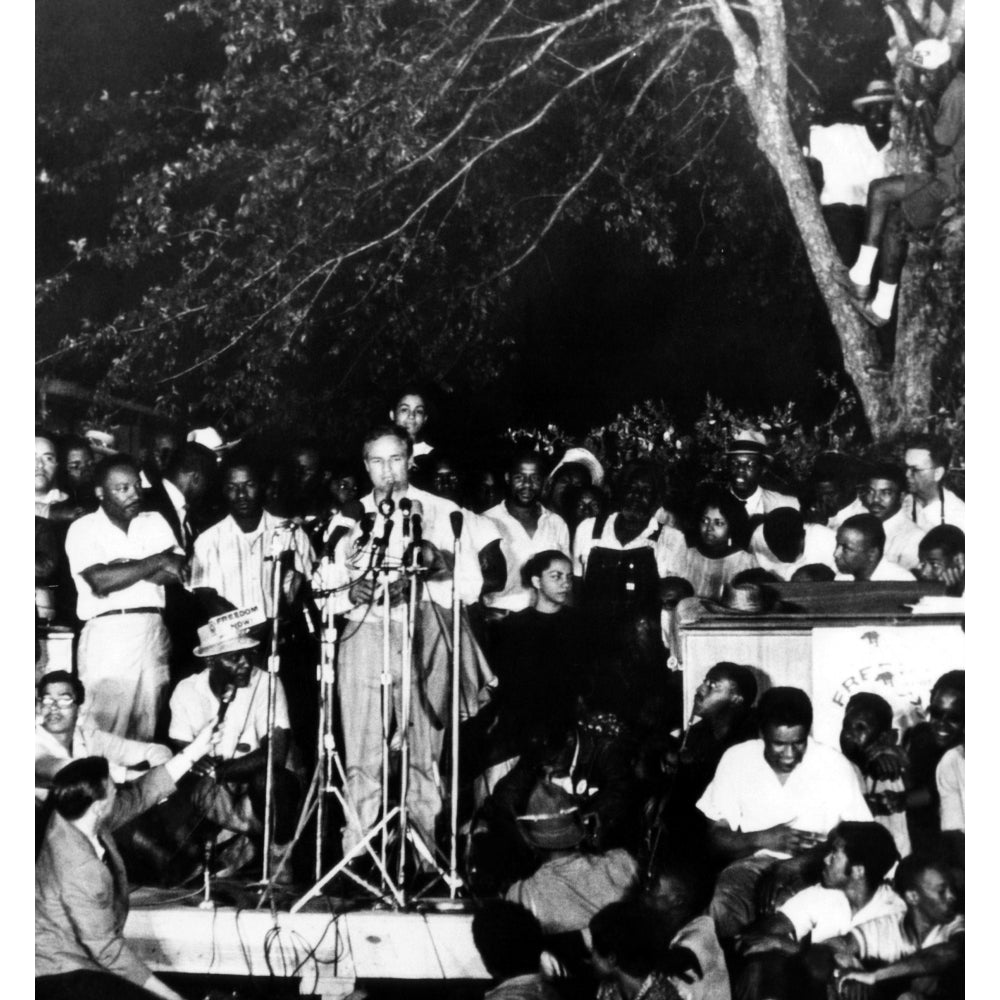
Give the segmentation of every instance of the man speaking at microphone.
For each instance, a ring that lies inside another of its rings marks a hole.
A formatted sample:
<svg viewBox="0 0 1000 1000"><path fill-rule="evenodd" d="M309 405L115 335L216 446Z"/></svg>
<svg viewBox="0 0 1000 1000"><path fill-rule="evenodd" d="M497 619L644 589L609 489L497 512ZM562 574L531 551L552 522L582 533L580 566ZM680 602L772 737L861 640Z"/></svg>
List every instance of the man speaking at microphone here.
<svg viewBox="0 0 1000 1000"><path fill-rule="evenodd" d="M384 601L383 580L388 584L390 607L390 646L388 667L392 681L392 710L398 734L402 697L402 657L410 579L401 567L412 565L413 539L419 537L419 581L414 628L410 707L408 804L410 821L431 848L434 843L434 823L442 804L435 773L443 743L448 716L453 577L463 604L477 600L483 584L478 558L467 527L460 526L457 567L452 516L460 511L454 503L409 485L410 442L400 429L386 424L374 429L364 438L363 459L374 490L362 499L365 516L333 553L332 575L342 589L334 598L336 612L348 614L341 640L339 682L348 796L357 814L358 826L349 818L342 837L345 854L351 851L377 822L381 797L381 717L380 681L383 664Z"/></svg>

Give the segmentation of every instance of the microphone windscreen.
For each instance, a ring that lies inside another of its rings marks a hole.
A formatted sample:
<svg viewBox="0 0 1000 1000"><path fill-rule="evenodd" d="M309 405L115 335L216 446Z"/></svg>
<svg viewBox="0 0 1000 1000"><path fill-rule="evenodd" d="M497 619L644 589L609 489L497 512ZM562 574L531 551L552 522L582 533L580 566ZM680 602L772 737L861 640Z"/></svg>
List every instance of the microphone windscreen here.
<svg viewBox="0 0 1000 1000"><path fill-rule="evenodd" d="M399 502L399 510L405 515L411 512L413 505L412 501L408 497L404 497Z"/></svg>
<svg viewBox="0 0 1000 1000"><path fill-rule="evenodd" d="M359 543L361 547L365 546L370 538L374 529L376 517L374 513L365 513L361 519L362 533Z"/></svg>
<svg viewBox="0 0 1000 1000"><path fill-rule="evenodd" d="M464 516L462 511L457 510L450 513L449 517L453 534L457 540L460 536L462 531Z"/></svg>

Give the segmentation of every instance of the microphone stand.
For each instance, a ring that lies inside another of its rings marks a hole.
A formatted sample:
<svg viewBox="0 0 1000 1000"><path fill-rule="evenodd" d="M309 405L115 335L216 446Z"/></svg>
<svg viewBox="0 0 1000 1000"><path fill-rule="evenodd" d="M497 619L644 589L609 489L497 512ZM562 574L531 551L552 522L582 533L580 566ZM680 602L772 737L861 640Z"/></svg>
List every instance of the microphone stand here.
<svg viewBox="0 0 1000 1000"><path fill-rule="evenodd" d="M404 892L405 868L408 827L409 750L413 643L417 591L418 547L415 540L412 545L410 565L402 568L408 575L408 597L402 643L401 660L401 682L400 717L397 721L400 735L399 847L397 880L400 890ZM411 520L412 502L404 496L399 505L403 515L403 550L405 559L406 544L411 540Z"/></svg>
<svg viewBox="0 0 1000 1000"><path fill-rule="evenodd" d="M461 538L462 516L460 511L457 515L453 512L451 521L454 537L454 567L452 577L452 607L453 613L452 632L451 745L450 834L449 874L448 881L450 898L454 899L460 882L457 871L459 762L459 699L461 679L461 602L458 585L458 574L461 551Z"/></svg>
<svg viewBox="0 0 1000 1000"><path fill-rule="evenodd" d="M271 620L272 628L270 650L268 659L267 724L268 743L266 761L265 805L262 879L265 883L269 881L270 853L272 838L274 782L273 774L274 760L274 738L276 707L276 682L279 669L279 611L282 571L281 558L287 548L281 543L290 533L286 527L275 531L272 541L272 613Z"/></svg>

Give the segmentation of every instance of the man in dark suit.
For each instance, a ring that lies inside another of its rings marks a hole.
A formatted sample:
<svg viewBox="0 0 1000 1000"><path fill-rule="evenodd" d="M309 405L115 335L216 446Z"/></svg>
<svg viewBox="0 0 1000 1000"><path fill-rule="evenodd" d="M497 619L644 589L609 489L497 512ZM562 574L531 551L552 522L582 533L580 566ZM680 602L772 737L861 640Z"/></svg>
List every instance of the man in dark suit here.
<svg viewBox="0 0 1000 1000"><path fill-rule="evenodd" d="M168 523L178 543L189 559L193 554L194 540L197 535L198 510L210 488L216 475L217 460L214 452L206 446L193 442L186 442L174 451L161 479L143 492L144 508L161 514ZM193 672L192 650L197 641L197 629L213 614L218 612L218 608L203 608L198 599L178 583L166 588L164 622L171 636L170 675L172 684Z"/></svg>

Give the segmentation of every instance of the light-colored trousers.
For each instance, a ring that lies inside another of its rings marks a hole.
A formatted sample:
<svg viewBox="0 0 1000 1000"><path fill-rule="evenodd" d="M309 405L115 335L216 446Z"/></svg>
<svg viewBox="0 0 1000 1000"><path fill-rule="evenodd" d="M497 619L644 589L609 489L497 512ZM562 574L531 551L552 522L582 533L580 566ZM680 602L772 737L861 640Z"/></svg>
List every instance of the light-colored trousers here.
<svg viewBox="0 0 1000 1000"><path fill-rule="evenodd" d="M168 659L170 648L169 635L159 614L148 613L106 616L87 621L82 632L78 649L78 673L87 693L81 713L82 720L100 729L126 738L147 741L152 740L169 679Z"/></svg>

